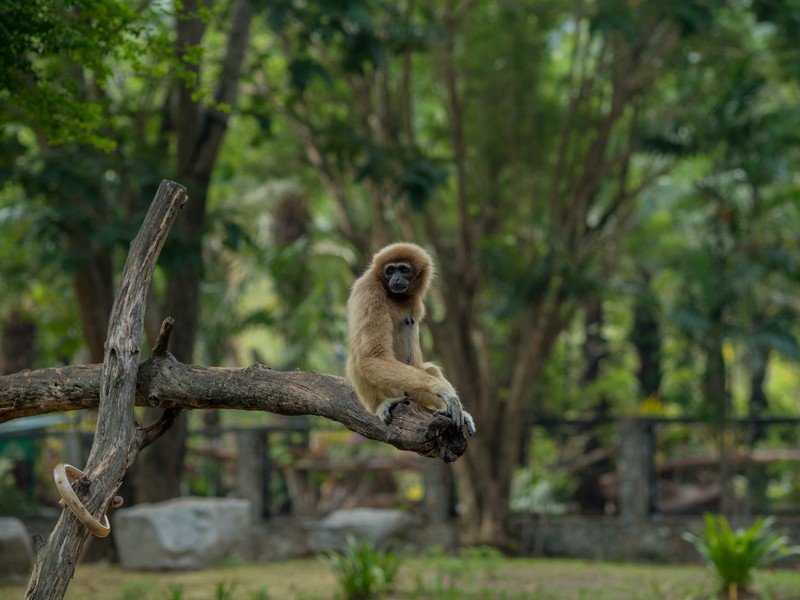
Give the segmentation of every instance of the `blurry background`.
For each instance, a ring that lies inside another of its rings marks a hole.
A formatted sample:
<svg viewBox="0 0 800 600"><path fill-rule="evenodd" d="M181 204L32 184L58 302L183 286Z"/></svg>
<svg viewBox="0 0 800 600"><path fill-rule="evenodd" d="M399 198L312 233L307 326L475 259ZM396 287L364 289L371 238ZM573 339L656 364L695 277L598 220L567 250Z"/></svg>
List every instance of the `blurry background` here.
<svg viewBox="0 0 800 600"><path fill-rule="evenodd" d="M789 0L506 0L159 1L5 2L0 9L0 372L101 361L108 315L125 254L159 182L166 177L188 186L190 198L162 254L148 307L147 345L152 345L163 316L177 320L171 350L181 361L230 367L260 361L274 368L344 373L347 293L372 253L389 241L411 239L432 251L439 267L423 342L457 389L480 430L461 459L449 468L360 438L333 422L241 412L194 412L140 456L125 482L127 503L163 500L177 495L235 495L241 448L255 454L260 515L317 516L350 506L426 507L444 521L459 517L462 541L506 547L541 519L566 513L638 518L715 509L730 515L797 512L800 490L798 345L800 209L797 170L800 136L800 6ZM0 513L32 517L57 506L49 475L55 462L82 464L91 443L93 414L74 413L8 422L0 428Z"/></svg>

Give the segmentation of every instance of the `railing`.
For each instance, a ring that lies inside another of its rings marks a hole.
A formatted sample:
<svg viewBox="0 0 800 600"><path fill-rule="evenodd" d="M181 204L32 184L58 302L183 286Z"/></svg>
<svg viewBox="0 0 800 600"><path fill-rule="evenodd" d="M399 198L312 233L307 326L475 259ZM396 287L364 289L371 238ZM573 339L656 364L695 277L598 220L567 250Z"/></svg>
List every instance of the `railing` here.
<svg viewBox="0 0 800 600"><path fill-rule="evenodd" d="M632 519L645 519L654 514L697 514L709 509L738 514L800 514L800 419L783 417L733 419L722 424L698 418L626 418L540 420L531 425L531 438L523 453L526 466L514 487L512 509L529 514L571 513L616 515ZM185 489L187 494L214 496L234 494L251 500L255 518L283 515L311 516L335 509L344 490L366 495L375 492L363 480L380 480L379 489L391 489L386 482L400 471L420 481L413 489L436 486L441 473L427 472L428 462L392 452L382 454L369 451L339 459L314 447L311 430L305 420L291 419L281 424L251 428L218 428L189 431ZM91 445L92 432L77 432L74 423L62 416L38 421L42 427L31 429L0 428L0 514L27 514L56 507L58 498L52 485L52 466L62 460L82 466ZM387 498L381 500L397 504L403 497ZM414 491L415 502L420 500L420 491Z"/></svg>
<svg viewBox="0 0 800 600"><path fill-rule="evenodd" d="M739 514L800 514L800 419L787 417L741 418L720 422L687 417L673 418L638 417L630 419L583 419L538 421L533 426L530 456L532 471L547 474L561 482L561 494L552 505L571 512L613 514L641 519L653 514L696 514L710 509Z"/></svg>

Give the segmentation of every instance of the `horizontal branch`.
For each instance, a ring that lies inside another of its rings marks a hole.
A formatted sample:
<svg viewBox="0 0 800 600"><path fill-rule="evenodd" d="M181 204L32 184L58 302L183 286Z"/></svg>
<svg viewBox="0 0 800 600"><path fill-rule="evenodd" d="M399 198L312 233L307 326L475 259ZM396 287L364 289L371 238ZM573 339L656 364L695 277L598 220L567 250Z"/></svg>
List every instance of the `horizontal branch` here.
<svg viewBox="0 0 800 600"><path fill-rule="evenodd" d="M179 363L169 352L150 359L139 366L136 397L136 406L156 406L166 409L228 409L262 411L287 416L316 415L340 422L348 428L368 438L391 444L399 449L452 462L463 454L467 445L465 436L448 418L413 403L399 405L394 409L392 422L388 427L362 407L349 383L340 377L312 372L281 372L256 364L244 369L209 367ZM97 408L99 404L101 364L69 366L22 372L0 377L0 423L25 416L84 409Z"/></svg>

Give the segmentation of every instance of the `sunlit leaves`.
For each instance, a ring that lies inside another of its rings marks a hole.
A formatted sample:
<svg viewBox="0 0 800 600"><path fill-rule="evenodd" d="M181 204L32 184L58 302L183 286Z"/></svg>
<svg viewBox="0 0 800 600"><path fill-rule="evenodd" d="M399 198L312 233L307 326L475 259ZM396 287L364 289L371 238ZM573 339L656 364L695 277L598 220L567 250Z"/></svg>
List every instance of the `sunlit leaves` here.
<svg viewBox="0 0 800 600"><path fill-rule="evenodd" d="M124 52L139 31L138 15L126 2L111 0L8 0L0 5L0 114L9 113L21 114L38 125L54 144L69 140L80 140L110 151L115 142L98 131L106 122L101 104L84 82L65 75L65 70L83 69L92 79L92 84L102 89L113 72L110 59Z"/></svg>

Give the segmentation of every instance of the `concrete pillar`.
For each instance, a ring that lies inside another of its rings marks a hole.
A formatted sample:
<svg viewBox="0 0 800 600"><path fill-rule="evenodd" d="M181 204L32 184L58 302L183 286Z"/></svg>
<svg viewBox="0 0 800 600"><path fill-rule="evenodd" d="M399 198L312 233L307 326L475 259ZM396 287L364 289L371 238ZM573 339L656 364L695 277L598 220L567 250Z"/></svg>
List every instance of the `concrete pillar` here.
<svg viewBox="0 0 800 600"><path fill-rule="evenodd" d="M619 458L618 465L619 485L618 489L619 515L626 520L637 521L648 520L653 504L651 489L652 449L652 442L651 425L647 422L636 419L631 419L620 422Z"/></svg>
<svg viewBox="0 0 800 600"><path fill-rule="evenodd" d="M265 443L265 431L258 429L246 429L237 432L238 444L238 455L236 479L236 496L250 501L251 518L253 523L261 521L265 515L264 479Z"/></svg>
<svg viewBox="0 0 800 600"><path fill-rule="evenodd" d="M451 467L437 460L427 459L423 461L422 473L424 488L424 497L425 513L430 524L445 524L451 522L454 514L453 481Z"/></svg>

